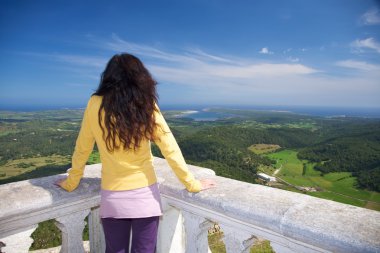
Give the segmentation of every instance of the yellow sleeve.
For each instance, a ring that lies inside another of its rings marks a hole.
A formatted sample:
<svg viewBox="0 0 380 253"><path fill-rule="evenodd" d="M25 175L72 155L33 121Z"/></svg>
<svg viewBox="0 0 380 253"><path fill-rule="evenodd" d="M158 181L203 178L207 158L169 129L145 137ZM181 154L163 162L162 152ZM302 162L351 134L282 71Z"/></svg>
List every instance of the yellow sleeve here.
<svg viewBox="0 0 380 253"><path fill-rule="evenodd" d="M89 108L88 104L83 117L81 128L76 142L75 149L72 158L72 168L68 172L68 176L66 180L61 183L61 187L70 192L77 188L83 175L85 166L89 156L93 150L95 139L91 130L90 125L90 119L88 114Z"/></svg>
<svg viewBox="0 0 380 253"><path fill-rule="evenodd" d="M200 181L195 179L193 174L189 171L181 151L163 116L157 106L158 112L155 113L155 120L158 125L156 129L155 136L155 142L160 149L163 155L178 178L185 186L189 192L199 192L201 189L201 185Z"/></svg>

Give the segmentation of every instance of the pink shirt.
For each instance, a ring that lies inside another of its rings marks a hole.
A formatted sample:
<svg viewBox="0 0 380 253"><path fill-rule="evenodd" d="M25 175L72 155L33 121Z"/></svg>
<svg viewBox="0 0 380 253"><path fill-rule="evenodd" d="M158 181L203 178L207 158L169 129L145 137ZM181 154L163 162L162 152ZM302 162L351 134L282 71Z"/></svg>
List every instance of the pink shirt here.
<svg viewBox="0 0 380 253"><path fill-rule="evenodd" d="M160 194L157 183L151 185L146 187L123 191L117 191L101 190L101 194L100 213L101 218L142 218L162 215L162 210Z"/></svg>

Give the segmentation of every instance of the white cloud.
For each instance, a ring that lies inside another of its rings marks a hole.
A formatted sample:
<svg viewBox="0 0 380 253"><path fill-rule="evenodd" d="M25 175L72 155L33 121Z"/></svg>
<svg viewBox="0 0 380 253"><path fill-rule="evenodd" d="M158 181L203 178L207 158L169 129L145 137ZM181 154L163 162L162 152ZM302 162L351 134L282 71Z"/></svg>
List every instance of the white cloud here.
<svg viewBox="0 0 380 253"><path fill-rule="evenodd" d="M261 54L275 54L271 51L268 51L270 50L266 47L262 48L259 52Z"/></svg>
<svg viewBox="0 0 380 253"><path fill-rule="evenodd" d="M190 62L200 62L195 57L191 57L184 55L174 54L162 51L151 46L143 45L138 44L126 41L121 38L113 33L111 41L105 41L103 45L104 48L110 50L120 52L128 52L137 54L143 56L145 56L171 62L183 62L181 61Z"/></svg>
<svg viewBox="0 0 380 253"><path fill-rule="evenodd" d="M259 76L277 76L300 75L316 73L318 71L311 68L300 64L268 63L262 63L260 64L254 64L246 66L208 66L210 67L205 69L211 74L216 76L232 78L253 78Z"/></svg>
<svg viewBox="0 0 380 253"><path fill-rule="evenodd" d="M375 25L380 24L380 19L379 10L376 8L374 8L369 10L361 16L361 22L366 25Z"/></svg>
<svg viewBox="0 0 380 253"><path fill-rule="evenodd" d="M196 104L200 103L215 104L248 104L319 105L350 105L354 100L360 105L375 105L379 106L378 97L380 93L379 76L376 71L358 71L354 77L339 77L314 68L314 67L299 63L299 59L290 57L282 60L266 60L228 56L212 53L196 48L189 48L173 52L145 44L133 43L122 39L115 34L110 40L99 39L97 44L108 53L128 52L141 58L158 82L161 100L164 103ZM96 56L66 55L62 54L44 58L64 63L68 69L73 68L82 79L72 80L73 83L83 83L83 73L94 74L98 76L108 60ZM375 65L351 60L336 62L338 66L363 70L374 70Z"/></svg>
<svg viewBox="0 0 380 253"><path fill-rule="evenodd" d="M140 45L142 46L133 48L132 53L144 55L144 61L151 72L161 85L162 97L166 103L187 103L191 104L202 103L266 104L333 105L352 105L352 101L356 101L357 105L366 106L379 105L378 98L380 88L378 84L379 76L376 72L365 72L361 76L360 72L354 77L337 77L303 64L297 63L298 58L291 58L294 62L289 63L278 61L266 62L256 59L252 59L232 57L223 57L203 51L199 49L183 51L178 53L171 53L161 50L157 53L150 54L146 52L157 52L152 47ZM341 62L341 66L361 68L369 67L371 65L357 64L350 62ZM184 91L180 87L176 92L176 98L165 94L172 94L171 85L175 87L184 86Z"/></svg>
<svg viewBox="0 0 380 253"><path fill-rule="evenodd" d="M299 75L315 73L319 71L310 67L299 64L277 63L267 63L257 62L247 59L234 59L211 54L197 48L188 49L181 53L171 53L154 48L150 46L142 45L138 45L124 40L113 34L113 40L105 44L107 48L111 50L126 51L149 58L154 61L150 64L157 72L158 78L161 70L166 73L171 73L170 68L183 74L189 71L189 76L202 74L204 76L236 78L251 78L257 76L263 76L268 75L272 76L287 75ZM265 53L271 53L266 47ZM154 62L160 60L158 64Z"/></svg>
<svg viewBox="0 0 380 253"><path fill-rule="evenodd" d="M203 62L200 64L188 64L183 62L173 66L169 66L164 63L158 64L149 64L148 67L159 82L163 82L180 84L192 87L207 87L211 88L216 87L220 87L223 83L227 87L232 87L237 83L244 86L250 86L254 83L258 83L254 80L260 79L287 78L297 76L310 75L319 71L313 68L300 64L276 63L254 63L245 65L231 64L217 64L209 62ZM260 83L260 85L264 85L264 83Z"/></svg>
<svg viewBox="0 0 380 253"><path fill-rule="evenodd" d="M233 61L229 59L222 57L210 54L205 52L200 49L196 48L191 48L187 50L191 53L187 55L191 57L195 57L201 60L210 60L220 62L229 63L233 63Z"/></svg>
<svg viewBox="0 0 380 253"><path fill-rule="evenodd" d="M88 56L69 55L65 54L53 54L55 55L50 55L50 56L59 61L71 64L85 66L89 67L104 68L107 61L107 59L98 57Z"/></svg>
<svg viewBox="0 0 380 253"><path fill-rule="evenodd" d="M155 65L157 66L148 66L153 73L157 73L158 79L161 84L161 94L162 101L168 103L195 104L200 103L213 104L241 104L252 105L256 104L269 105L304 105L347 106L380 106L378 98L380 93L379 76L374 73L371 75L359 75L347 77L333 77L325 75L296 75L280 76L272 75L255 76L248 78L243 78L233 77L230 73L226 76L218 75L211 75L205 71L194 74L190 70L169 68ZM175 89L175 97L166 95L173 92L172 89ZM184 89L178 88L182 85L192 88L183 90ZM174 86L164 86L168 81ZM355 105L351 103L355 100Z"/></svg>
<svg viewBox="0 0 380 253"><path fill-rule="evenodd" d="M340 61L336 62L336 65L342 67L348 68L355 69L363 71L380 71L380 65L371 64L366 62L361 61L349 60L343 60L345 61Z"/></svg>
<svg viewBox="0 0 380 253"><path fill-rule="evenodd" d="M362 40L358 39L351 43L351 47L360 51L361 50L364 48L365 49L370 49L374 50L378 53L380 53L380 45L374 38L370 37L371 38L364 39Z"/></svg>
<svg viewBox="0 0 380 253"><path fill-rule="evenodd" d="M299 62L299 58L295 57L291 57L291 56L287 58L288 61L293 62Z"/></svg>

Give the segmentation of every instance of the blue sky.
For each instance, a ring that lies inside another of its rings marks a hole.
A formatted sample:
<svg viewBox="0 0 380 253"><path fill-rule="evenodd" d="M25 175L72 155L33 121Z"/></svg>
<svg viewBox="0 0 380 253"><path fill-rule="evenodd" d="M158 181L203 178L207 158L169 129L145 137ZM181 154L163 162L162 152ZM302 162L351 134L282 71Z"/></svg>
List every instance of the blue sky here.
<svg viewBox="0 0 380 253"><path fill-rule="evenodd" d="M0 107L25 106L84 106L99 83L99 77L108 59L116 53L127 52L134 54L142 60L158 82L158 87L161 105L290 105L332 106L347 107L380 107L380 6L378 1L366 0L305 0L275 1L271 0L251 1L204 0L150 1L18 1L2 0L0 6Z"/></svg>

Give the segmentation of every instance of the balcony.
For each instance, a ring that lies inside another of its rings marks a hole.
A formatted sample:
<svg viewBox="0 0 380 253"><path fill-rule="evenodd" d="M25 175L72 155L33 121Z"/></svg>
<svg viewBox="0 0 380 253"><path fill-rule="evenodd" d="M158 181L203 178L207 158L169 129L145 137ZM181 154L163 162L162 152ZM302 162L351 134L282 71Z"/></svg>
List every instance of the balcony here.
<svg viewBox="0 0 380 253"><path fill-rule="evenodd" d="M160 221L157 253L204 253L209 252L207 235L209 229L217 222L223 232L227 253L248 252L250 247L258 240L264 239L269 240L272 247L277 253L286 252L380 252L380 212L365 209L260 185L250 184L214 175L213 170L192 166L188 166L198 178L203 177L214 178L219 187L196 194L187 192L172 172L165 160L155 157L155 167L160 186L164 211ZM82 232L85 225L84 218L89 215L90 248L91 252L104 252L105 246L99 216L100 164L87 166L84 177L78 189L70 194L52 185L61 175L23 181L0 186L1 207L0 212L0 252L13 253L27 252L32 242L30 236L40 222L54 218L57 225L62 232L62 244L61 251L70 253L83 252Z"/></svg>

